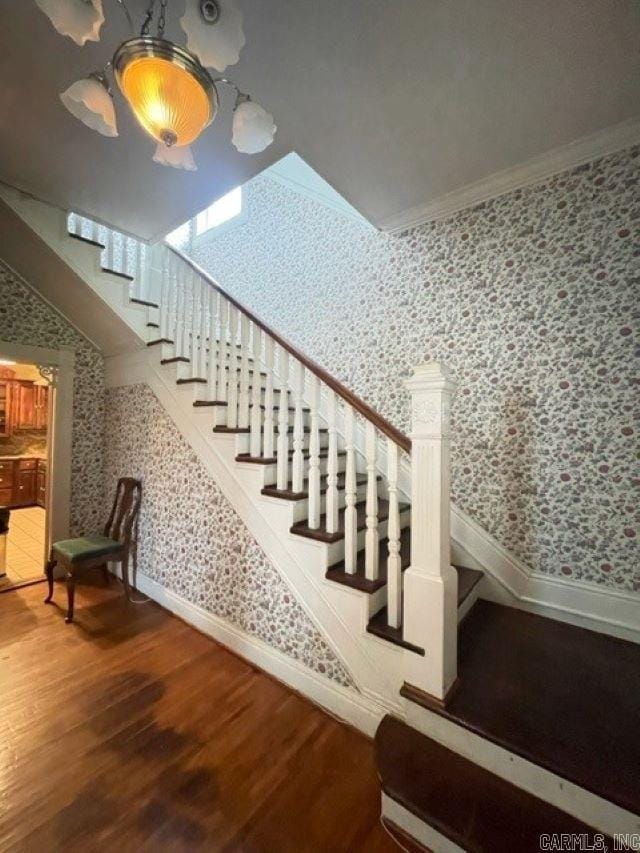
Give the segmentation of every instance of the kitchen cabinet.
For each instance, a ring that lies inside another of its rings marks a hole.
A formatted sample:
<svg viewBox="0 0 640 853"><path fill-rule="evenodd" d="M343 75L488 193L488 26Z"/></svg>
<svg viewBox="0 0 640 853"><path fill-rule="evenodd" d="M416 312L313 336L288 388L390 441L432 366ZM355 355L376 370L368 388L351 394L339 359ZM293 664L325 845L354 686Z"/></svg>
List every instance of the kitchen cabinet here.
<svg viewBox="0 0 640 853"><path fill-rule="evenodd" d="M37 505L46 508L46 460L38 460L37 465L36 488L36 494L35 501Z"/></svg>
<svg viewBox="0 0 640 853"><path fill-rule="evenodd" d="M13 472L14 466L14 461L0 461L0 506L11 506L13 499L13 490L14 476Z"/></svg>
<svg viewBox="0 0 640 853"><path fill-rule="evenodd" d="M45 506L46 496L46 461L33 458L12 459L0 460L0 506L15 508L36 505Z"/></svg>
<svg viewBox="0 0 640 853"><path fill-rule="evenodd" d="M12 394L13 386L13 382L5 379L0 379L0 437L8 437L11 433Z"/></svg>
<svg viewBox="0 0 640 853"><path fill-rule="evenodd" d="M45 385L35 385L35 429L46 429L48 424L48 402L49 388Z"/></svg>
<svg viewBox="0 0 640 853"><path fill-rule="evenodd" d="M36 429L36 391L37 387L33 381L21 380L14 381L12 411L13 409L12 426L13 430L29 429L30 430Z"/></svg>

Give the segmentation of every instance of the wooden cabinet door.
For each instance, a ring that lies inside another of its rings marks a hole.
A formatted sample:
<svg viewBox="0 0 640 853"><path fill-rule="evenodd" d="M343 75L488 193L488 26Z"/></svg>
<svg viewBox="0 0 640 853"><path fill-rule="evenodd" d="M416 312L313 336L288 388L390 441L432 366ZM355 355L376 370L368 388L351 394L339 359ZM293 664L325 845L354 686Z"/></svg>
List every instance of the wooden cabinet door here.
<svg viewBox="0 0 640 853"><path fill-rule="evenodd" d="M36 488L36 503L43 508L46 507L46 473L44 467L38 462Z"/></svg>
<svg viewBox="0 0 640 853"><path fill-rule="evenodd" d="M7 437L11 434L12 422L11 424L12 402L12 389L13 383L8 380L0 380L0 437Z"/></svg>
<svg viewBox="0 0 640 853"><path fill-rule="evenodd" d="M14 383L14 393L16 397L13 408L15 415L13 429L36 429L36 387L33 382L27 381L18 381Z"/></svg>
<svg viewBox="0 0 640 853"><path fill-rule="evenodd" d="M35 411L36 429L46 429L48 424L48 400L49 390L48 386L37 385L35 388Z"/></svg>
<svg viewBox="0 0 640 853"><path fill-rule="evenodd" d="M0 506L11 506L13 503L14 481L14 461L2 461L0 464Z"/></svg>
<svg viewBox="0 0 640 853"><path fill-rule="evenodd" d="M17 475L14 486L14 506L21 506L31 505L35 503L36 495L36 481L37 473L35 468L28 470L24 470L18 467Z"/></svg>

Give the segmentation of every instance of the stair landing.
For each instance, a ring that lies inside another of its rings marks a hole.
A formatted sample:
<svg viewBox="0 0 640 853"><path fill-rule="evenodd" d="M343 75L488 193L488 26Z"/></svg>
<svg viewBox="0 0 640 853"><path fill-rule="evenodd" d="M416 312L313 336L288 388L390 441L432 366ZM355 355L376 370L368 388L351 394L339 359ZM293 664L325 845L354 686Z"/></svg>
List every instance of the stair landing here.
<svg viewBox="0 0 640 853"><path fill-rule="evenodd" d="M635 814L640 814L640 645L480 599L461 625L459 637L458 688L444 708L428 708L506 749ZM404 695L415 700L409 689Z"/></svg>

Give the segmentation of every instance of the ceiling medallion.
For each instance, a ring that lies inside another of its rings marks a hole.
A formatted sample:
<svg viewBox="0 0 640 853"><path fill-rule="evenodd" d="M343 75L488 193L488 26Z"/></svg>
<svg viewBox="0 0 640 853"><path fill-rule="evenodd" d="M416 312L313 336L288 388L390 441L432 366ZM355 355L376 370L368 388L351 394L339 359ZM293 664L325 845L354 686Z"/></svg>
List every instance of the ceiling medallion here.
<svg viewBox="0 0 640 853"><path fill-rule="evenodd" d="M106 75L110 68L120 90L141 128L158 143L152 160L160 164L193 171L196 167L190 147L215 118L219 107L218 83L230 86L236 93L233 121L232 143L240 153L254 154L263 151L273 141L277 128L270 114L226 77L211 77L208 67L223 72L228 65L235 64L245 43L241 14L234 0L186 0L185 14L179 21L188 41L184 48L164 36L168 0L150 0L141 25L140 33L119 45L107 66L72 84L59 98L70 113L89 127L106 136L118 136L112 91ZM82 45L88 40L99 40L99 31L104 19L101 0L36 0L37 5L45 11L57 31ZM124 11L133 31L132 20L125 0L117 0ZM156 35L150 34L151 25L157 16Z"/></svg>

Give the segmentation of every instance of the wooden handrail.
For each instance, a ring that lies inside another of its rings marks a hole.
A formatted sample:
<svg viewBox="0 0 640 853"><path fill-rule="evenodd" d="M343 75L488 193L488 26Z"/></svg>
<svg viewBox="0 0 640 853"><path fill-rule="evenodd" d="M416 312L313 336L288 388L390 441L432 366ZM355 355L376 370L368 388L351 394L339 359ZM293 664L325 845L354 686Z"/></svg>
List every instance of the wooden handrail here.
<svg viewBox="0 0 640 853"><path fill-rule="evenodd" d="M408 453L411 451L411 439L399 430L320 366L301 352L292 344L262 321L237 300L231 296L202 268L181 251L165 241L164 245L185 263L211 286L277 343L313 373L325 384L333 390L365 418L374 424L378 430L394 441L401 449Z"/></svg>

